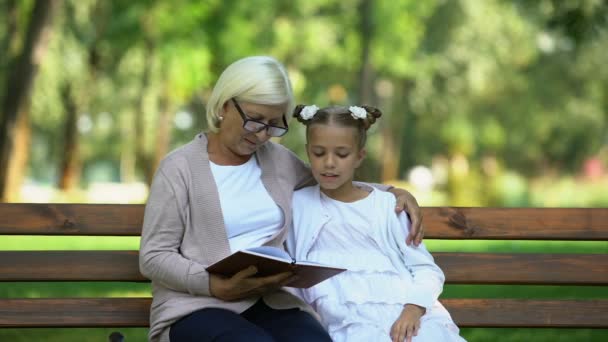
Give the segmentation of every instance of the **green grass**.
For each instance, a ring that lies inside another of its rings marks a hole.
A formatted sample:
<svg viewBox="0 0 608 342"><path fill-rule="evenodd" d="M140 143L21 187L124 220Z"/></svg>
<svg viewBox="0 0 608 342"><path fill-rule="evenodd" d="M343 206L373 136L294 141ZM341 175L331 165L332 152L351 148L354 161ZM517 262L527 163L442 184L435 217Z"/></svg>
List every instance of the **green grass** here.
<svg viewBox="0 0 608 342"><path fill-rule="evenodd" d="M456 240L428 240L424 242L430 252L499 252L522 253L600 253L604 254L608 253L608 242L604 241L519 241L497 240L493 241L483 240L470 240L466 241ZM101 237L89 236L85 237L73 236L2 236L0 243L0 250L139 250L139 237Z"/></svg>
<svg viewBox="0 0 608 342"><path fill-rule="evenodd" d="M68 329L49 329L45 328L31 329L14 329L0 329L0 341L23 342L92 342L108 341L109 334L115 331L120 331L125 337L125 342L147 341L147 337L148 329L140 328L101 329L76 328Z"/></svg>
<svg viewBox="0 0 608 342"><path fill-rule="evenodd" d="M2 236L0 243L0 250L18 251L21 250L112 250L139 250L139 237L116 237L94 236Z"/></svg>
<svg viewBox="0 0 608 342"><path fill-rule="evenodd" d="M0 283L0 298L25 298L78 297L84 298L89 297L114 297L118 298L127 297L151 297L150 283L105 282L10 282L8 283Z"/></svg>
<svg viewBox="0 0 608 342"><path fill-rule="evenodd" d="M151 295L149 283L95 282L70 283L54 282L28 283L24 282L0 283L0 298L89 297L145 297ZM608 288L587 286L518 286L496 285L446 285L441 298L537 298L548 299L555 298L604 299L608 298ZM428 240L424 242L432 252L444 251L449 252L497 252L520 253L608 253L608 242L515 241L448 241ZM139 237L50 237L4 236L0 242L0 250L127 250L136 250L139 246ZM528 329L469 328L461 330L461 335L470 342L501 341L548 341L552 342L569 341L608 341L608 329ZM0 341L107 341L108 334L119 329L126 337L126 341L146 341L147 329L135 328L107 329L0 329Z"/></svg>
<svg viewBox="0 0 608 342"><path fill-rule="evenodd" d="M525 341L544 342L603 342L608 341L608 329L602 329L597 330L589 329L531 329L485 328L476 328L474 329L461 329L461 336L470 342L521 342Z"/></svg>
<svg viewBox="0 0 608 342"><path fill-rule="evenodd" d="M470 240L466 241L456 240L425 240L425 244L430 252L487 252L510 253L575 253L608 254L608 241L515 241L497 240L493 241L483 240Z"/></svg>

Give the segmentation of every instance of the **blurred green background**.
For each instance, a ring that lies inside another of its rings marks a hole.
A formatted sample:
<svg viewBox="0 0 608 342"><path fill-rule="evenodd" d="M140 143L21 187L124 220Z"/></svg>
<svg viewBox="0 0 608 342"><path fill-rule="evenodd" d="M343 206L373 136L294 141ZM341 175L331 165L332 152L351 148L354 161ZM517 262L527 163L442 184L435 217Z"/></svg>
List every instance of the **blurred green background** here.
<svg viewBox="0 0 608 342"><path fill-rule="evenodd" d="M0 199L10 202L145 203L150 180L159 161L168 151L191 140L205 125L205 104L218 74L234 60L250 55L271 55L286 64L300 104L372 104L385 114L370 131L367 162L360 171L359 179L393 184L411 190L424 206L575 207L608 207L608 3L603 0L258 0L247 1L143 0L0 0ZM149 296L148 284L1 283L0 297L89 296ZM607 242L473 242L427 241L430 251L584 252L608 253ZM470 341L608 341L607 330L533 329L463 329L462 334ZM558 298L577 297L608 298L605 288L555 287L452 286L447 286L442 297L492 296ZM59 238L14 236L0 239L0 249L138 249L137 238ZM97 341L106 339L108 329L2 329L0 341ZM303 127L292 120L289 134L280 141L305 159ZM129 341L145 340L146 329L125 329Z"/></svg>

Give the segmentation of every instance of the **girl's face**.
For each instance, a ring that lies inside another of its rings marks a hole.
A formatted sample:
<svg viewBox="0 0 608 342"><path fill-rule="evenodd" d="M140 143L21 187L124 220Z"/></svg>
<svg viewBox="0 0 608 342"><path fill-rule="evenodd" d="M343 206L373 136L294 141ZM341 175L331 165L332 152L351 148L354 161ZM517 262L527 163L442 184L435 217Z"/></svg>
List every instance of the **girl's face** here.
<svg viewBox="0 0 608 342"><path fill-rule="evenodd" d="M333 198L340 197L339 195L351 190L355 170L359 167L365 156L365 149L358 149L357 129L353 127L343 127L331 124L314 124L309 127L308 134L307 152L313 175L316 180L325 194Z"/></svg>
<svg viewBox="0 0 608 342"><path fill-rule="evenodd" d="M223 107L222 113L223 119L220 125L218 135L222 144L232 153L237 156L244 157L250 157L257 149L257 148L271 138L265 129L256 133L246 130L243 126L244 121L235 104L231 101L227 101ZM283 127L283 116L286 109L286 105L263 105L239 101L238 104L246 118L254 120L274 126Z"/></svg>

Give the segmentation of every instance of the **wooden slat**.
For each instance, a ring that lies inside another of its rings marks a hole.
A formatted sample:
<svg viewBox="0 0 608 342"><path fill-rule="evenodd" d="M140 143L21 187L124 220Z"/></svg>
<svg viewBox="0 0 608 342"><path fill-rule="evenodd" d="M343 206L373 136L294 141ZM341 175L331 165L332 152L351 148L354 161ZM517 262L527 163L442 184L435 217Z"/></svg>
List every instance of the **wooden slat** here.
<svg viewBox="0 0 608 342"><path fill-rule="evenodd" d="M571 240L608 240L608 209L604 208L467 208L445 207L423 207L423 220L425 229L425 238L448 239L476 239ZM0 234L25 235L101 235L134 236L140 235L144 209L144 205L74 204L14 204L0 203Z"/></svg>
<svg viewBox="0 0 608 342"><path fill-rule="evenodd" d="M562 285L608 285L608 254L524 254L502 253L446 253L438 252L433 254L436 261L446 275L447 283L456 284L514 284L523 285L527 284Z"/></svg>
<svg viewBox="0 0 608 342"><path fill-rule="evenodd" d="M89 235L140 236L143 219L144 206L124 204L117 205L109 204L22 204L0 203L0 234L7 235Z"/></svg>
<svg viewBox="0 0 608 342"><path fill-rule="evenodd" d="M455 322L461 327L506 327L559 328L608 328L608 300L524 300L502 299L446 299L441 301L451 314ZM151 300L147 298L101 298L89 299L0 299L0 327L148 327L148 317Z"/></svg>
<svg viewBox="0 0 608 342"><path fill-rule="evenodd" d="M608 254L516 254L468 253L434 253L437 264L445 271L447 284L533 284L556 285L608 285ZM137 251L0 251L0 281L147 281L139 272Z"/></svg>
<svg viewBox="0 0 608 342"><path fill-rule="evenodd" d="M149 310L151 302L151 298L89 298L67 299L0 299L0 327L145 327L149 326Z"/></svg>
<svg viewBox="0 0 608 342"><path fill-rule="evenodd" d="M0 281L148 281L139 273L138 262L138 251L0 251Z"/></svg>
<svg viewBox="0 0 608 342"><path fill-rule="evenodd" d="M423 221L425 228L425 238L458 239L553 240L608 240L608 208L470 208L436 207L434 208L423 208Z"/></svg>
<svg viewBox="0 0 608 342"><path fill-rule="evenodd" d="M446 299L441 301L448 310L456 323L460 327L518 327L541 328L608 328L608 300L525 300L503 299Z"/></svg>

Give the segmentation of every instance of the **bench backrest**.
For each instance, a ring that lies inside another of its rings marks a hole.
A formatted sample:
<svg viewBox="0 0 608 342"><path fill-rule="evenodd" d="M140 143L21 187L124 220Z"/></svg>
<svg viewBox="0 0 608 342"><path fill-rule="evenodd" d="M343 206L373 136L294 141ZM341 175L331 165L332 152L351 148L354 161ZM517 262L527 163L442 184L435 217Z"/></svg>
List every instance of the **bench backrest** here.
<svg viewBox="0 0 608 342"><path fill-rule="evenodd" d="M608 209L506 208L472 208L431 207L423 209L426 230L425 239L535 240L608 241ZM608 286L608 254L546 254L433 252L435 260L444 271L447 284L478 284ZM462 327L553 327L608 328L608 300L556 299L509 299L507 294L505 298L485 299L443 299L442 303L448 308L457 324ZM0 235L140 236L144 205L48 204L0 204ZM0 298L0 327L147 327L150 298ZM0 282L93 281L147 282L139 272L137 251L0 251Z"/></svg>

